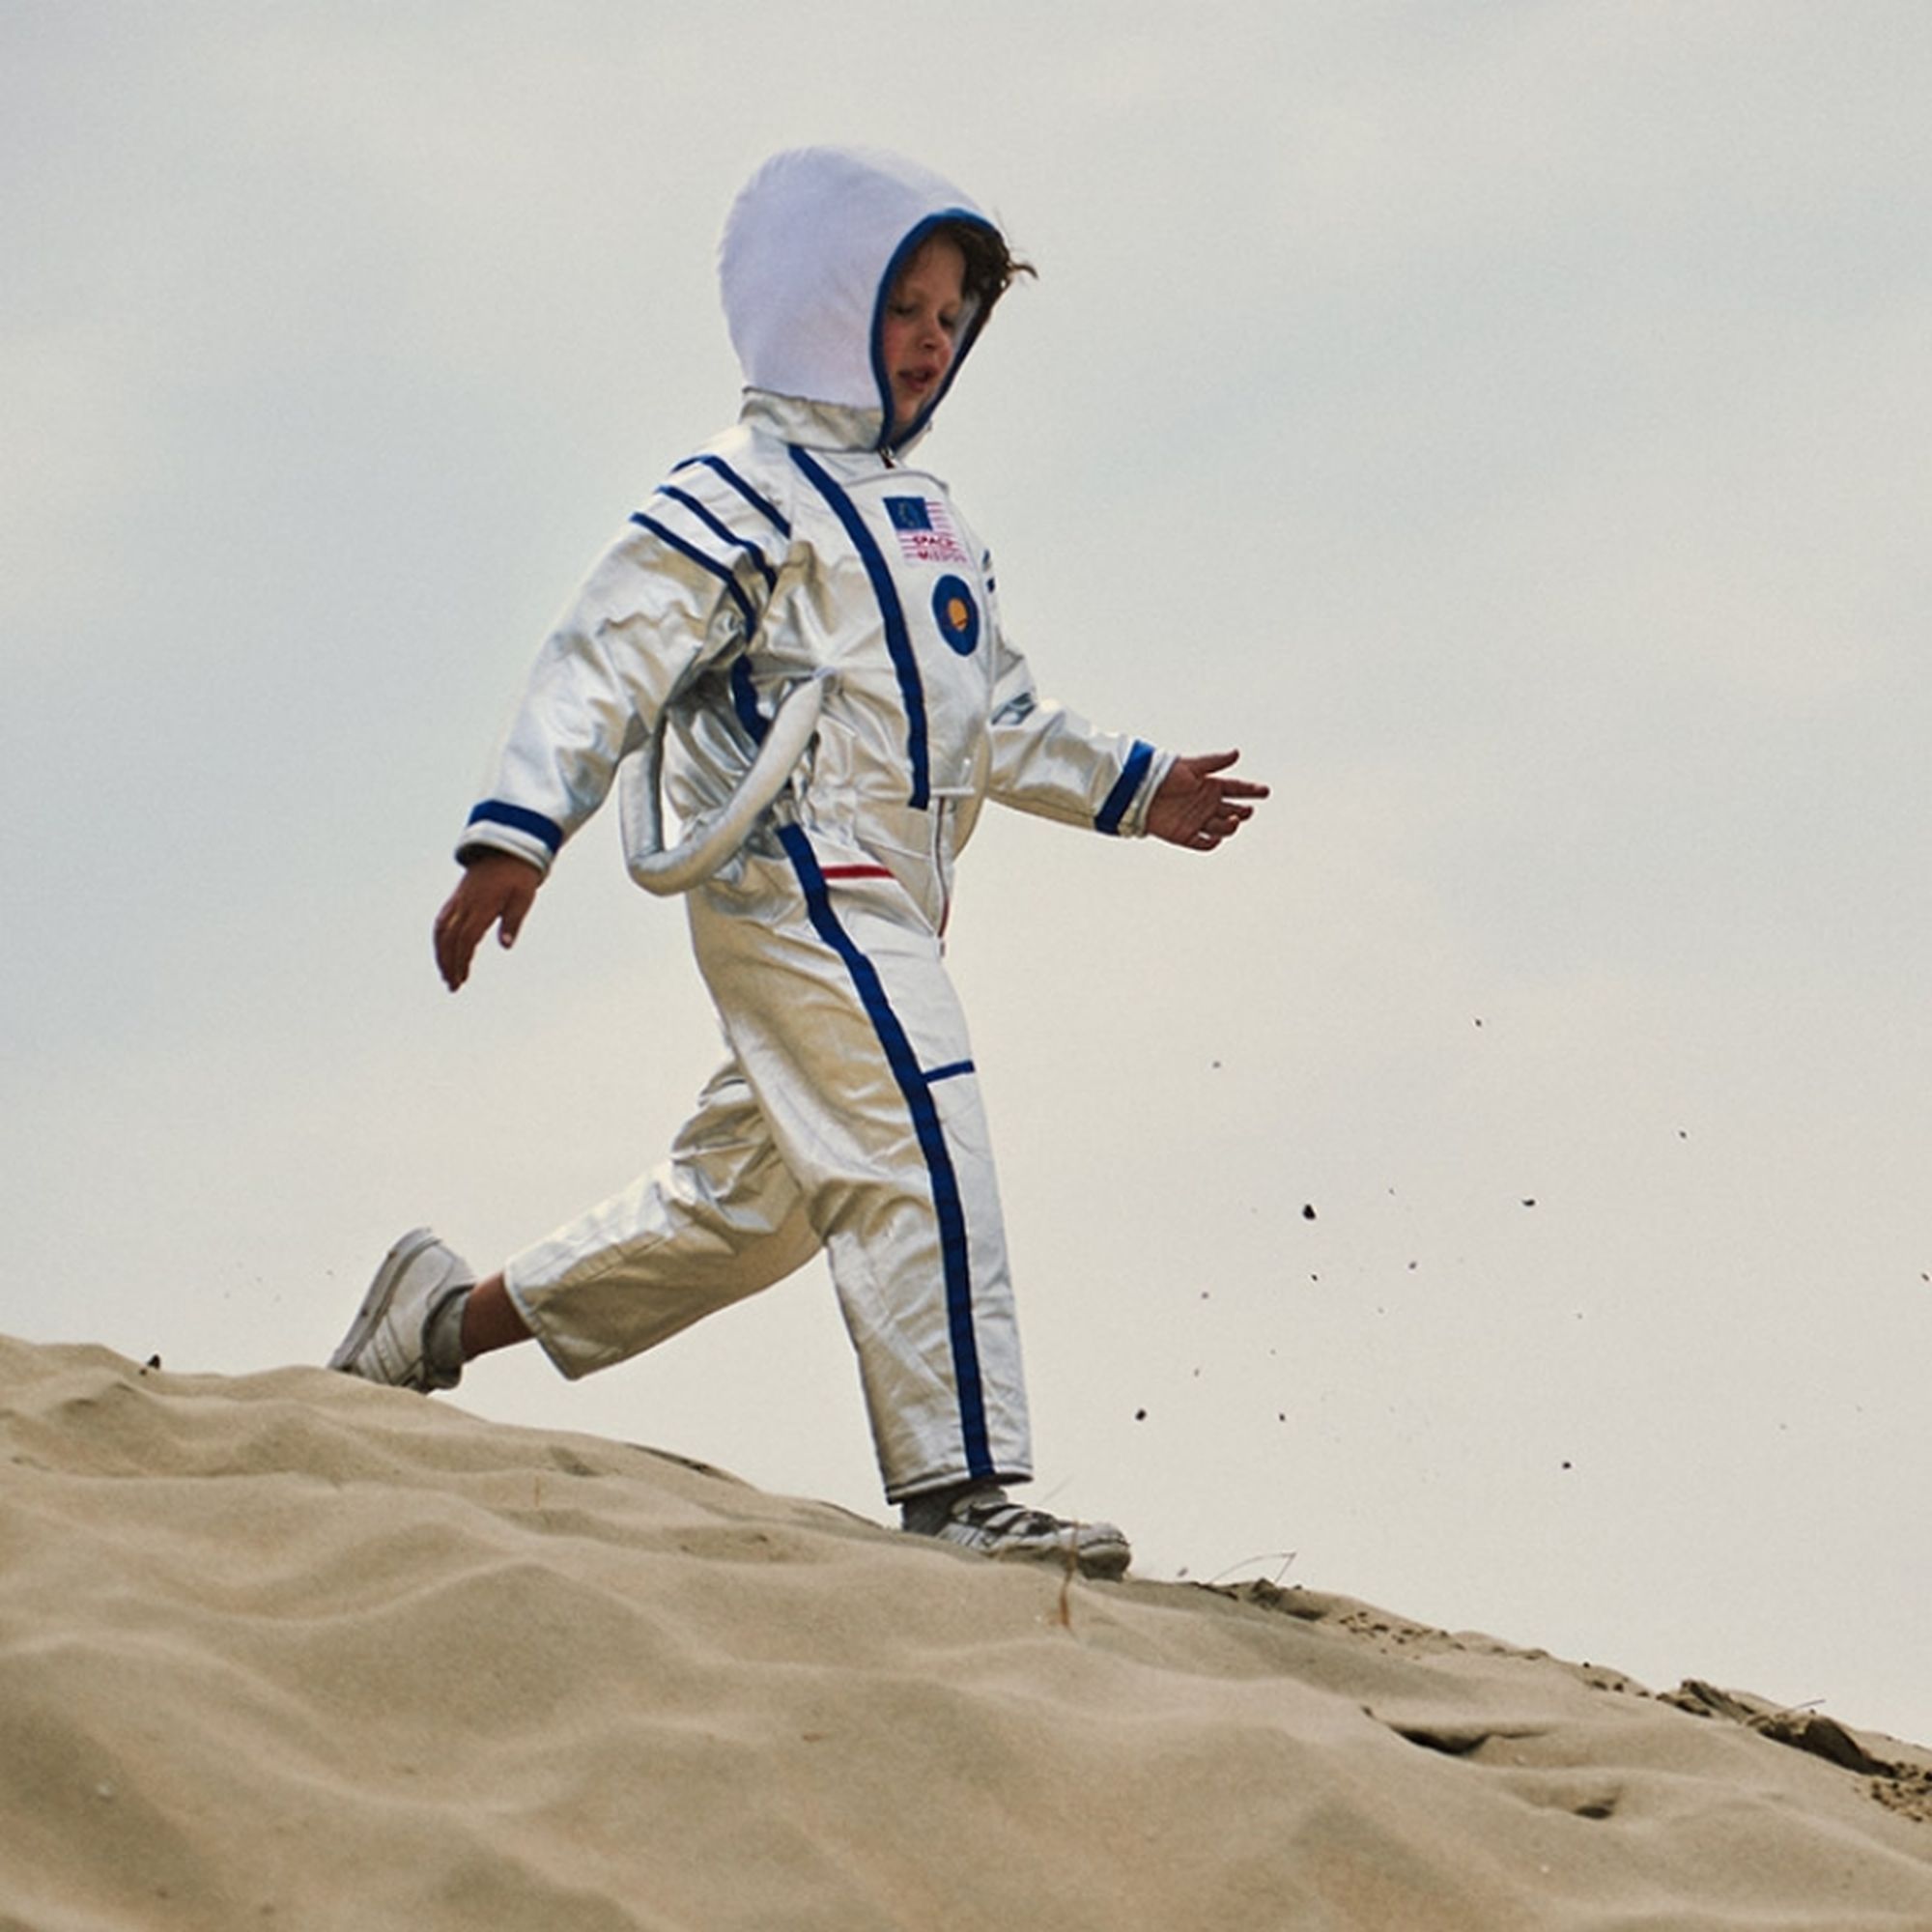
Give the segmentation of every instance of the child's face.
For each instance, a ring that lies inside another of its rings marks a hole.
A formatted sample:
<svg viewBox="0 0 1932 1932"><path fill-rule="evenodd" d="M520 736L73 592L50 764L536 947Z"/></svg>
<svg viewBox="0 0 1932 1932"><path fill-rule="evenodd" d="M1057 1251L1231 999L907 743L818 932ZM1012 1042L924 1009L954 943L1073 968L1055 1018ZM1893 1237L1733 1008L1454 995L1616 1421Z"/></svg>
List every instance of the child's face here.
<svg viewBox="0 0 1932 1932"><path fill-rule="evenodd" d="M938 392L952 364L964 307L965 257L955 242L937 235L923 245L903 269L889 295L881 326L881 352L892 396L895 426L901 427L911 422Z"/></svg>

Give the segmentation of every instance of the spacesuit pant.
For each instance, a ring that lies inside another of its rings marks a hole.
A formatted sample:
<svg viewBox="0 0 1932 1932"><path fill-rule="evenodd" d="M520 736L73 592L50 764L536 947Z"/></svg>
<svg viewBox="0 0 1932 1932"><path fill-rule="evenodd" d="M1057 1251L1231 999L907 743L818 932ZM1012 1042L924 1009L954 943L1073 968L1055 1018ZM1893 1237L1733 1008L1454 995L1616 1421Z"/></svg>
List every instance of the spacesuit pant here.
<svg viewBox="0 0 1932 1932"><path fill-rule="evenodd" d="M1033 1472L1023 1376L993 1161L963 1016L944 967L929 877L792 826L780 832L783 857L744 856L730 883L709 882L689 898L694 944L731 1051L662 1167L512 1260L504 1270L510 1296L556 1366L576 1378L621 1360L788 1275L823 1246L857 1357L886 1493L892 1501L968 1478L1022 1480Z"/></svg>

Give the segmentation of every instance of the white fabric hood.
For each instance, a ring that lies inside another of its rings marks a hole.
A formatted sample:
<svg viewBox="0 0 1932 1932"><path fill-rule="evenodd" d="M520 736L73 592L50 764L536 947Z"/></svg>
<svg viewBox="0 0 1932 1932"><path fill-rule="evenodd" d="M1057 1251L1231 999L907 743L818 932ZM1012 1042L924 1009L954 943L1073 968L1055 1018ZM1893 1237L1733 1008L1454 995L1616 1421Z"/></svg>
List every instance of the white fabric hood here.
<svg viewBox="0 0 1932 1932"><path fill-rule="evenodd" d="M876 354L878 318L893 278L933 227L947 219L995 226L955 185L916 162L883 151L815 146L783 152L768 159L741 191L726 221L719 255L722 297L733 345L750 387L824 404L873 411L890 423L890 393ZM963 361L984 317L970 313L964 320L948 385ZM924 426L944 389L914 423L891 427L894 446L906 442Z"/></svg>

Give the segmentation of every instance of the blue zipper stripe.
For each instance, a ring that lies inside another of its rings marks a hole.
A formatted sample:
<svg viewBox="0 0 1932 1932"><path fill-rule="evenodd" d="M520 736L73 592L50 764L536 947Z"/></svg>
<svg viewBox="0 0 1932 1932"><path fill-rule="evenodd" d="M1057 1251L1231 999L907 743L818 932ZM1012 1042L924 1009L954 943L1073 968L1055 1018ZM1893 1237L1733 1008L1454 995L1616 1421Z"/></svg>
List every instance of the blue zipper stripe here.
<svg viewBox="0 0 1932 1932"><path fill-rule="evenodd" d="M723 459L713 454L701 454L684 460L673 466L672 474L696 466L707 467L769 522L781 534L789 538L792 526L780 510Z"/></svg>
<svg viewBox="0 0 1932 1932"><path fill-rule="evenodd" d="M974 1480L990 1480L997 1474L990 1453L981 1377L973 1316L970 1255L964 1212L956 1176L935 1103L911 1043L892 1007L876 968L841 924L832 905L828 886L806 834L797 825L782 825L777 832L798 877L813 927L845 965L884 1050L891 1070L908 1107L928 1174L939 1226L952 1363L968 1473Z"/></svg>
<svg viewBox="0 0 1932 1932"><path fill-rule="evenodd" d="M851 497L803 447L789 444L792 461L822 495L838 519L867 569L884 624L889 653L893 662L907 721L907 754L911 772L910 808L923 810L929 807L930 792L927 731L922 681L897 588L885 558Z"/></svg>
<svg viewBox="0 0 1932 1932"><path fill-rule="evenodd" d="M742 550L750 556L763 577L768 589L776 587L777 574L757 545L733 531L695 497L667 484L657 494L684 506L715 535L725 543Z"/></svg>
<svg viewBox="0 0 1932 1932"><path fill-rule="evenodd" d="M1122 770L1096 817L1096 829L1105 835L1118 836L1121 823L1145 779L1153 757L1152 748L1145 742L1136 740Z"/></svg>

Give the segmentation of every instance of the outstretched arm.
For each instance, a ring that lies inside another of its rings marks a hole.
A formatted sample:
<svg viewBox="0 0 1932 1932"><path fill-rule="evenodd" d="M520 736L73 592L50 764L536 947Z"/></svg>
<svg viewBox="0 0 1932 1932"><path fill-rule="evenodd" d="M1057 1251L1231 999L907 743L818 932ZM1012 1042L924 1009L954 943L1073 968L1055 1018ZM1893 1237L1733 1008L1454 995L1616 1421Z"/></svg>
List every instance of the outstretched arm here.
<svg viewBox="0 0 1932 1932"><path fill-rule="evenodd" d="M514 944L544 876L534 865L507 853L486 851L469 860L456 887L440 911L434 925L435 953L439 969L450 991L458 991L468 977L475 949L493 925L498 927L499 944L506 950Z"/></svg>
<svg viewBox="0 0 1932 1932"><path fill-rule="evenodd" d="M1267 785L1222 776L1239 757L1237 750L1225 753L1176 757L1149 807L1146 823L1147 834L1191 851L1213 851L1253 814L1254 806L1248 802L1267 798Z"/></svg>

